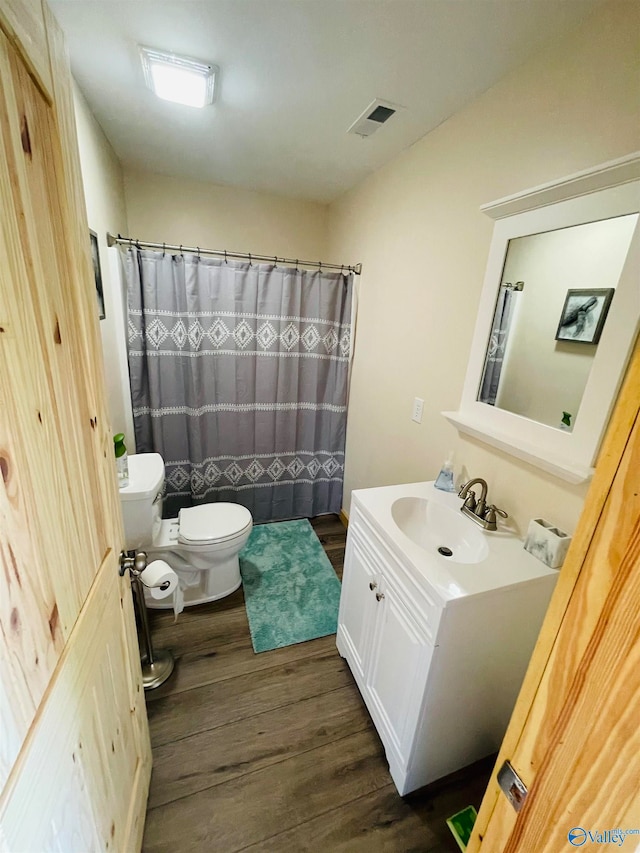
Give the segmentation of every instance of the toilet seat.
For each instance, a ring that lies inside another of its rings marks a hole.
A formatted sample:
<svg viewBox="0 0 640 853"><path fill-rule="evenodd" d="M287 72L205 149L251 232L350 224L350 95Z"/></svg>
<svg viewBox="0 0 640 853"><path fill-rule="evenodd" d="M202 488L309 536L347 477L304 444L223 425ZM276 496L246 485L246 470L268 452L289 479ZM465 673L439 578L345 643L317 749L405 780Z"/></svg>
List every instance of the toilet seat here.
<svg viewBox="0 0 640 853"><path fill-rule="evenodd" d="M202 505L179 510L178 521L178 541L186 545L203 545L226 542L243 535L252 525L252 516L248 509L238 504L223 502Z"/></svg>

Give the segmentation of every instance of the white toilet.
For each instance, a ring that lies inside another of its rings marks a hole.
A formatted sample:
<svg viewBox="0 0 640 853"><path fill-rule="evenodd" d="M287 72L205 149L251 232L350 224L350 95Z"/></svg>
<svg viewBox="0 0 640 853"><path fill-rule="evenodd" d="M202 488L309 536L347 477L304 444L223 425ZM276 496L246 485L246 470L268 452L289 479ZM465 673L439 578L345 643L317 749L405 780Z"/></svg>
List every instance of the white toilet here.
<svg viewBox="0 0 640 853"><path fill-rule="evenodd" d="M185 607L216 600L230 594L241 585L238 553L248 540L253 524L251 513L245 507L232 503L210 503L180 510L178 518L162 520L162 493L165 476L164 462L159 453L135 454L129 457L129 484L120 490L127 550L145 550L149 561L159 559L166 561L177 574L183 591ZM156 600L146 594L146 602L149 607L172 608L172 600Z"/></svg>

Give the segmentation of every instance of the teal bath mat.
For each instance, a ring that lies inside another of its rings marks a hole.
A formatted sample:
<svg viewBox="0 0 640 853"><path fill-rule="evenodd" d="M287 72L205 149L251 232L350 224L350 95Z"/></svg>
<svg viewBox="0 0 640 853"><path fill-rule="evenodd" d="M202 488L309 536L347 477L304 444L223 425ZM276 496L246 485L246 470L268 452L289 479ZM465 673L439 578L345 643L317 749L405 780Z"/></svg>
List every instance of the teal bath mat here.
<svg viewBox="0 0 640 853"><path fill-rule="evenodd" d="M248 541L239 555L246 607L253 646L256 653L289 645L336 633L341 584L308 519L255 525Z"/></svg>

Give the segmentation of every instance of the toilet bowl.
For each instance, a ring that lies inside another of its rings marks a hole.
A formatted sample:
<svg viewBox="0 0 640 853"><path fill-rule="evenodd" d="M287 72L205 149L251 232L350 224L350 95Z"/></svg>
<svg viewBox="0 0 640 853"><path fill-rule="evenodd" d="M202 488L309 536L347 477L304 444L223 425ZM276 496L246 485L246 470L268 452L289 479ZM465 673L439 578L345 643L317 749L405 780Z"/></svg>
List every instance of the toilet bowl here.
<svg viewBox="0 0 640 853"><path fill-rule="evenodd" d="M242 505L226 502L206 504L180 510L178 518L162 520L162 492L164 484L164 462L158 453L133 455L129 457L129 484L120 489L127 550L146 550L148 562L160 559L168 563L178 576L185 607L210 602L230 594L240 586L239 552L248 540L253 524L251 513ZM174 607L172 601L152 599L146 592L147 606L161 609Z"/></svg>

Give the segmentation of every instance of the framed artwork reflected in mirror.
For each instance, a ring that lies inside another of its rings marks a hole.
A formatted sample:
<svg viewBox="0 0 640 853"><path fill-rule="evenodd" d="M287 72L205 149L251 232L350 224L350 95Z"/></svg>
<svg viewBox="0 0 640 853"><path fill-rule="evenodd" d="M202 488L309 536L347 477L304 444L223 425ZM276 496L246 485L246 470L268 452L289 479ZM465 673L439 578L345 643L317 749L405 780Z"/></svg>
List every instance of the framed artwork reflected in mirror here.
<svg viewBox="0 0 640 853"><path fill-rule="evenodd" d="M610 287L600 289L568 289L561 315L555 339L559 341L567 341L594 344L598 344L615 289Z"/></svg>

